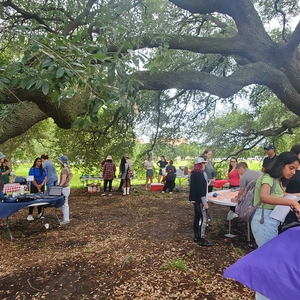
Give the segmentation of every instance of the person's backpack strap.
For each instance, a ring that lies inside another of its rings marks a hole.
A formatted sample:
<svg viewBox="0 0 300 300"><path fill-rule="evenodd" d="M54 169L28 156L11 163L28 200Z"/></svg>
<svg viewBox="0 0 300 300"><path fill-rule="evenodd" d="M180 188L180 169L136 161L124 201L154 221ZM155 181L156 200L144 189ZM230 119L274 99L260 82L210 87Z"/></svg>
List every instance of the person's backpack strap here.
<svg viewBox="0 0 300 300"><path fill-rule="evenodd" d="M273 183L271 187L270 194L270 195L274 192L276 184L276 181L273 177ZM260 222L260 224L263 224L264 222L264 203L262 203L262 216ZM257 207L261 202L260 200L259 203L254 207L258 208Z"/></svg>

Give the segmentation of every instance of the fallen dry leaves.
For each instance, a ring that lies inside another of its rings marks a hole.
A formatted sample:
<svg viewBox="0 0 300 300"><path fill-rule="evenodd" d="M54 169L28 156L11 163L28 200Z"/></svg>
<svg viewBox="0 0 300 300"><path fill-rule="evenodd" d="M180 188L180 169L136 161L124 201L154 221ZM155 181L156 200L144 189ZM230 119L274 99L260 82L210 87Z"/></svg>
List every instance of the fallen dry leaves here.
<svg viewBox="0 0 300 300"><path fill-rule="evenodd" d="M246 225L237 219L233 220L232 231L238 236L232 239L225 239L224 234L227 229L226 215L228 208L212 204L213 221L208 224L207 235L208 240L213 242L214 246L209 248L201 247L194 243L192 229L193 209L187 198L188 194L184 191L170 195L157 192L144 191L142 187L135 187L130 196L124 196L116 191L112 197L102 197L98 194L90 195L83 189L71 191L70 199L71 223L60 228L53 217L54 209L46 208L45 219L32 222L26 221L27 209L20 211L10 218L10 227L15 239L11 243L4 222L0 235L1 258L0 279L0 299L7 299L150 299L208 299L251 299L254 295L253 291L232 280L224 280L222 276L224 269L249 251L246 240ZM51 227L47 230L44 226L48 222Z"/></svg>

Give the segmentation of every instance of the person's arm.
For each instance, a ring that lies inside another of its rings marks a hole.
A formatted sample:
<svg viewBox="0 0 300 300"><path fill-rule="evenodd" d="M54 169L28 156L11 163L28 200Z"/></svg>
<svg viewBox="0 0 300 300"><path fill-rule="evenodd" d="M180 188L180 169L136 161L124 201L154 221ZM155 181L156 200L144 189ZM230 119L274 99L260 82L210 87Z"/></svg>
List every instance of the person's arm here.
<svg viewBox="0 0 300 300"><path fill-rule="evenodd" d="M61 176L61 180L59 184L59 186L63 187L63 186L65 183L67 178L67 174L63 173Z"/></svg>
<svg viewBox="0 0 300 300"><path fill-rule="evenodd" d="M269 184L265 183L263 184L262 184L260 192L260 199L262 203L274 205L281 205L290 206L298 211L296 214L297 214L298 218L300 218L300 205L298 202L298 201L286 198L275 196L270 194L271 190L271 186Z"/></svg>
<svg viewBox="0 0 300 300"><path fill-rule="evenodd" d="M245 189L240 189L237 196L234 197L230 199L232 203L233 202L237 202L240 197L244 194Z"/></svg>

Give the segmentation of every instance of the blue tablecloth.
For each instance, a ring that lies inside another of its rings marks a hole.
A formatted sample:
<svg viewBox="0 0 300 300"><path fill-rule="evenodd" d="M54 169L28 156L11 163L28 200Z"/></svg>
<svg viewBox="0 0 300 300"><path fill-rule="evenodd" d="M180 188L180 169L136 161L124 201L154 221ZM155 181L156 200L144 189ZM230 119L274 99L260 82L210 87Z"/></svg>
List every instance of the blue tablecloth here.
<svg viewBox="0 0 300 300"><path fill-rule="evenodd" d="M18 211L29 206L41 205L42 203L46 203L43 205L48 205L52 207L56 207L56 208L60 207L64 204L65 198L64 200L64 196L57 196L59 197L49 199L41 198L28 202L12 202L8 203L4 202L0 202L0 218L6 218Z"/></svg>

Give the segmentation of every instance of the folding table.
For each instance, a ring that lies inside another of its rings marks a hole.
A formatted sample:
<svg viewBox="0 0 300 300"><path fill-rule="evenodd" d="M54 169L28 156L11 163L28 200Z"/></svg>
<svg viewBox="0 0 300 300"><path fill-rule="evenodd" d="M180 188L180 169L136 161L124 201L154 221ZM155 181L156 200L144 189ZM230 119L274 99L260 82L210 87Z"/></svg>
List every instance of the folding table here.
<svg viewBox="0 0 300 300"><path fill-rule="evenodd" d="M57 208L62 206L63 205L65 200L63 195L59 196L49 196L36 194L36 199L28 202L0 202L0 218L6 218L6 226L11 239L12 241L13 237L9 227L9 217L18 211L24 208L26 208L32 206L41 206L54 207L55 209L55 215L60 225L59 217L58 219L57 212Z"/></svg>

